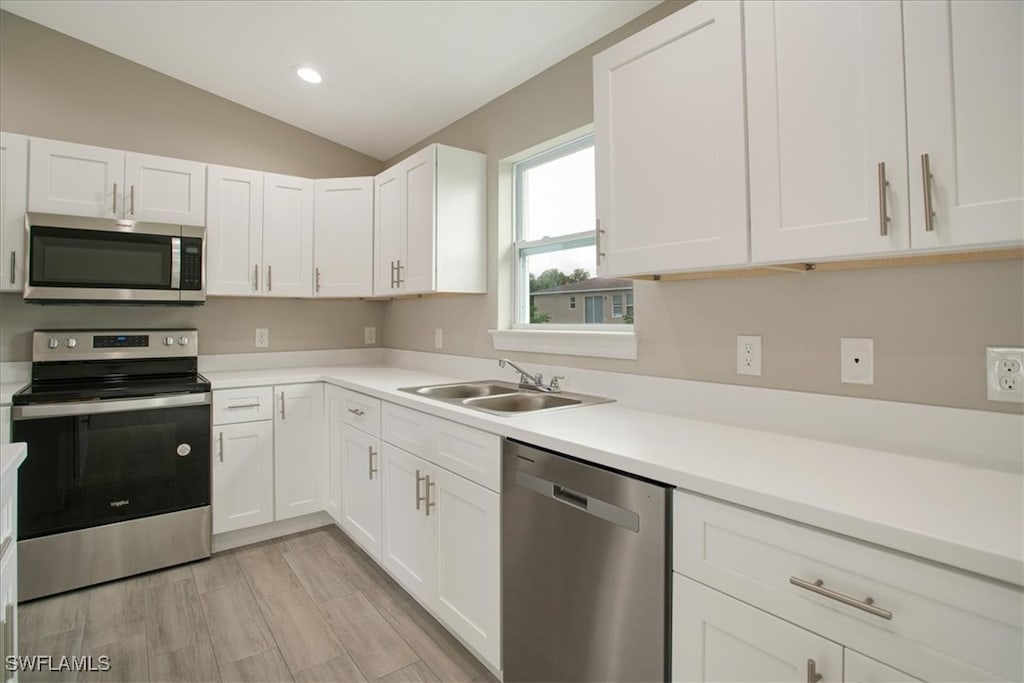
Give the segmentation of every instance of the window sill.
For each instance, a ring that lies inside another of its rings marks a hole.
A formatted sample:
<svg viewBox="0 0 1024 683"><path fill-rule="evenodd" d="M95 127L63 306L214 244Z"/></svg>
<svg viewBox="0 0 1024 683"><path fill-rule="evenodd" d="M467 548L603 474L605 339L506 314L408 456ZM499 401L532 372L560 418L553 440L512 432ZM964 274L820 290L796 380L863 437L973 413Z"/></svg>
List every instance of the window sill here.
<svg viewBox="0 0 1024 683"><path fill-rule="evenodd" d="M495 350L515 351L636 360L637 356L637 335L632 332L513 329L490 329Z"/></svg>

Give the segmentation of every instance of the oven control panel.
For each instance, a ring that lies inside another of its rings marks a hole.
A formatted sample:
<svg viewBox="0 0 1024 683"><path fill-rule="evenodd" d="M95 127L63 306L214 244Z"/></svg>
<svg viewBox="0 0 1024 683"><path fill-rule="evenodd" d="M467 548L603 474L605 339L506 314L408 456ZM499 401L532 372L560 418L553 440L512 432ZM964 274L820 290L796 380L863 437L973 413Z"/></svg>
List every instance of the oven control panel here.
<svg viewBox="0 0 1024 683"><path fill-rule="evenodd" d="M159 329L155 330L38 330L33 333L33 361L95 360L112 359L185 357L198 355L198 331L194 329Z"/></svg>

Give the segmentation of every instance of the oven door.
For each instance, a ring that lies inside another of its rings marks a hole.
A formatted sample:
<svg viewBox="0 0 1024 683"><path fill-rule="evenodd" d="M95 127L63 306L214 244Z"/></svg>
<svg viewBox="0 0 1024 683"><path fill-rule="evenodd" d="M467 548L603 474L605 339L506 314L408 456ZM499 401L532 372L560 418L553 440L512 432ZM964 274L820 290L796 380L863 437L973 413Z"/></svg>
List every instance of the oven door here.
<svg viewBox="0 0 1024 683"><path fill-rule="evenodd" d="M200 393L114 401L15 406L12 411L14 440L28 443L28 456L19 470L18 523L20 540L207 505L210 501L210 393Z"/></svg>
<svg viewBox="0 0 1024 683"><path fill-rule="evenodd" d="M49 220L30 224L28 230L28 275L24 292L26 300L93 301L180 301L182 250L181 226L149 224L121 225L116 222L93 219Z"/></svg>

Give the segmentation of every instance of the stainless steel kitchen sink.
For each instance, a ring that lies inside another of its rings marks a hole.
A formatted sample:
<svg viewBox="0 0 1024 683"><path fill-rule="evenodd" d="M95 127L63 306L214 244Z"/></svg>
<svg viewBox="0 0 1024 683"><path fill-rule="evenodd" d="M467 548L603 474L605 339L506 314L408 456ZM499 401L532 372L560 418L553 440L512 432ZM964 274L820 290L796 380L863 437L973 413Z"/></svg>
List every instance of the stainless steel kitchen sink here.
<svg viewBox="0 0 1024 683"><path fill-rule="evenodd" d="M612 402L613 399L596 396L566 392L546 392L521 388L515 383L496 380L484 380L475 382L455 383L399 388L400 391L422 396L447 403L499 415L508 416Z"/></svg>

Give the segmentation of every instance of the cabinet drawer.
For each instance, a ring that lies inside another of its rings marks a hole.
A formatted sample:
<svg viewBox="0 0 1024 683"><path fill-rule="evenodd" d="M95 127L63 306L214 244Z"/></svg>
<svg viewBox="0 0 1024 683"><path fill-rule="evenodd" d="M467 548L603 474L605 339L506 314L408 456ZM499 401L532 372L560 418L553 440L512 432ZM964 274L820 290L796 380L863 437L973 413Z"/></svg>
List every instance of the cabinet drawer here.
<svg viewBox="0 0 1024 683"><path fill-rule="evenodd" d="M889 664L927 680L1023 680L1022 630L1024 591L841 536L693 494L677 491L674 503L674 570L859 651L870 653Z"/></svg>
<svg viewBox="0 0 1024 683"><path fill-rule="evenodd" d="M273 395L271 386L221 390L214 390L213 395L212 420L214 425L230 424L273 419Z"/></svg>
<svg viewBox="0 0 1024 683"><path fill-rule="evenodd" d="M381 413L381 439L417 456L427 458L429 453L430 415L389 403L383 403Z"/></svg>
<svg viewBox="0 0 1024 683"><path fill-rule="evenodd" d="M484 432L439 418L433 418L430 427L430 442L431 450L429 458L434 463L496 492L500 492L501 456L501 438L497 435Z"/></svg>
<svg viewBox="0 0 1024 683"><path fill-rule="evenodd" d="M347 390L342 390L342 421L359 429L370 435L379 437L381 424L380 416L381 406L380 400Z"/></svg>

